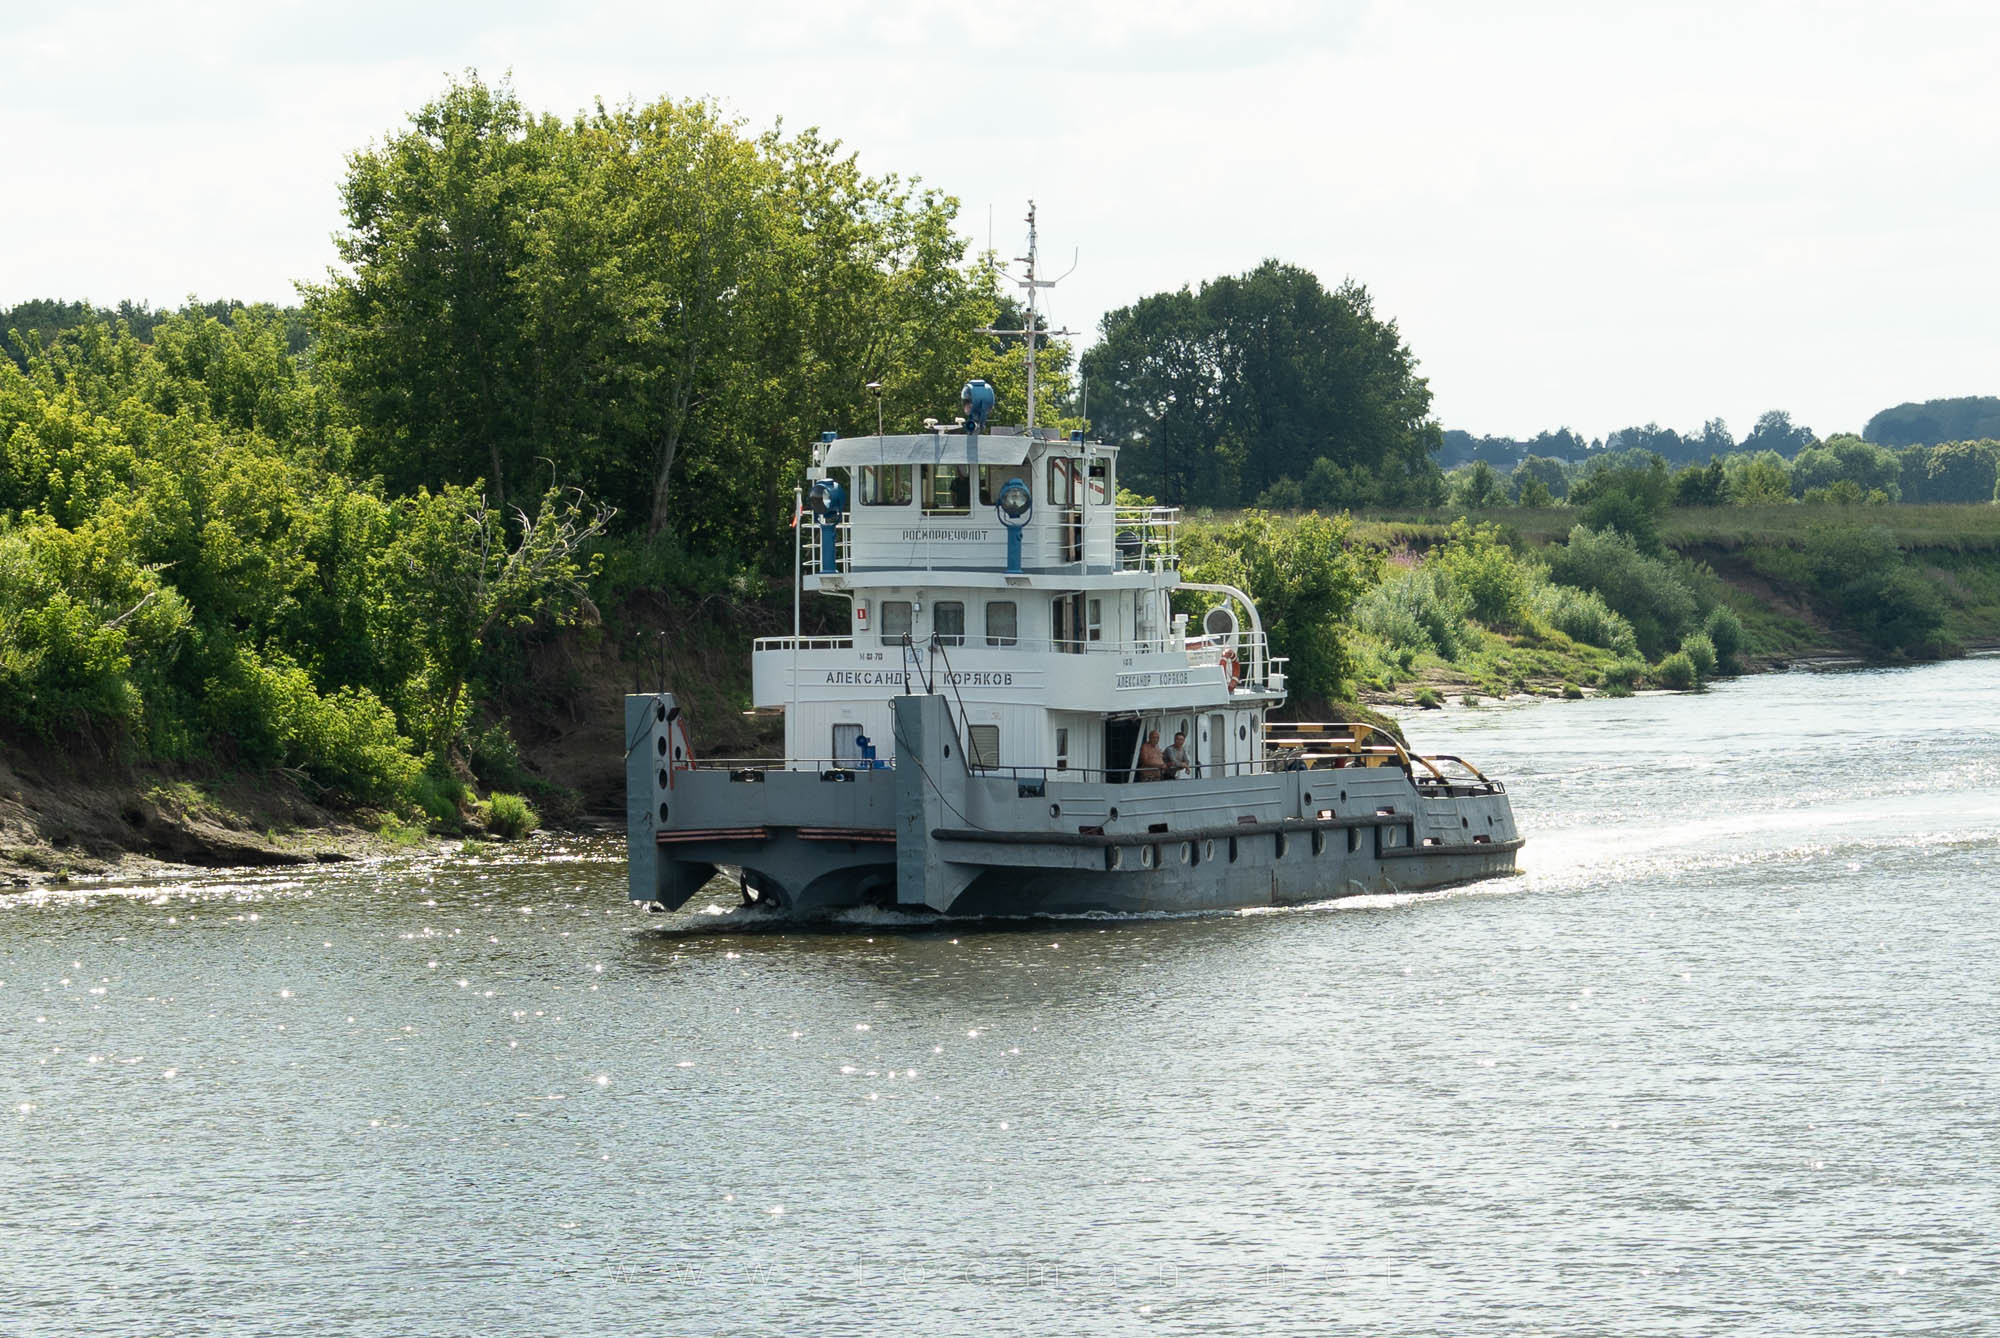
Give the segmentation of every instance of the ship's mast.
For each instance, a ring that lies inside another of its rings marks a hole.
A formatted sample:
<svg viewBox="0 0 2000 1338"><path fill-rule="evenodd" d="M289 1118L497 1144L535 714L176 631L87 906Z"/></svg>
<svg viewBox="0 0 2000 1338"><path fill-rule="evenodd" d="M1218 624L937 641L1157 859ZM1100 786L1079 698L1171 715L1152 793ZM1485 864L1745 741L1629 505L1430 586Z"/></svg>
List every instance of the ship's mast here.
<svg viewBox="0 0 2000 1338"><path fill-rule="evenodd" d="M1009 330L987 327L977 332L997 336L1024 335L1026 343L1026 430L1032 435L1036 422L1037 397L1036 384L1036 351L1038 339L1044 337L1071 337L1075 332L1068 330L1042 332L1037 329L1037 299L1039 290L1053 287L1074 272L1075 267L1056 279L1045 280L1038 278L1038 240L1035 203L1030 199L1026 220L1029 228L1027 256L1014 258L1027 266L1026 277L1014 279L1027 293L1024 330Z"/></svg>

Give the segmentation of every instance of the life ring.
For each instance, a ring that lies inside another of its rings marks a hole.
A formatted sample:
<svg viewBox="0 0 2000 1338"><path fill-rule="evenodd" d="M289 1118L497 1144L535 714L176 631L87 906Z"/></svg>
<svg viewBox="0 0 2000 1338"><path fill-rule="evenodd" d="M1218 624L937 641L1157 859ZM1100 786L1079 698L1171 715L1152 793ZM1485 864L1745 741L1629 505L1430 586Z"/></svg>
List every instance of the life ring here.
<svg viewBox="0 0 2000 1338"><path fill-rule="evenodd" d="M1218 663L1223 671L1226 689L1233 692L1236 688L1240 678L1240 663L1234 650L1224 650L1219 658Z"/></svg>

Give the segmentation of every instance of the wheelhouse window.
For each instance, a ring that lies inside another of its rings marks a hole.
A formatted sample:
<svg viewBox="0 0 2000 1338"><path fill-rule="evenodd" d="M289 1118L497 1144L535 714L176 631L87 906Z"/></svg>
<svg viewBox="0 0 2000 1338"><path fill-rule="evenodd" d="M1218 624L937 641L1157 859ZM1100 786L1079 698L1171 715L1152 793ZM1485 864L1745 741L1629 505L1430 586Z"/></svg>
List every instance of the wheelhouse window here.
<svg viewBox="0 0 2000 1338"><path fill-rule="evenodd" d="M941 644L953 646L963 645L965 640L965 605L959 601L938 601L932 605L933 632Z"/></svg>
<svg viewBox="0 0 2000 1338"><path fill-rule="evenodd" d="M880 619L879 628L882 644L900 644L912 631L912 602L905 600L884 600L879 605Z"/></svg>
<svg viewBox="0 0 2000 1338"><path fill-rule="evenodd" d="M863 737L861 724L856 723L835 723L832 727L832 759L837 765L853 767L862 761L859 741Z"/></svg>
<svg viewBox="0 0 2000 1338"><path fill-rule="evenodd" d="M1048 462L1048 482L1047 499L1050 505L1067 507L1077 504L1080 489L1078 474L1079 462L1064 457L1051 457Z"/></svg>
<svg viewBox="0 0 2000 1338"><path fill-rule="evenodd" d="M1087 631L1087 639L1093 643L1102 640L1103 621L1102 616L1102 599L1092 597L1088 602Z"/></svg>
<svg viewBox="0 0 2000 1338"><path fill-rule="evenodd" d="M1087 462L1087 496L1092 505L1108 505L1114 498L1110 460L1103 458L1093 458Z"/></svg>
<svg viewBox="0 0 2000 1338"><path fill-rule="evenodd" d="M985 607L985 641L988 646L1014 646L1018 641L1018 610L1015 601L989 601Z"/></svg>
<svg viewBox="0 0 2000 1338"><path fill-rule="evenodd" d="M971 765L975 768L994 768L1000 766L999 726L988 724L968 725L968 741Z"/></svg>
<svg viewBox="0 0 2000 1338"><path fill-rule="evenodd" d="M965 515L970 513L971 466L960 464L924 465L922 493L924 514Z"/></svg>
<svg viewBox="0 0 2000 1338"><path fill-rule="evenodd" d="M913 498L914 465L870 465L856 468L857 488L860 504L873 506L908 505Z"/></svg>
<svg viewBox="0 0 2000 1338"><path fill-rule="evenodd" d="M979 500L982 505L994 505L998 503L1000 492L1010 480L1019 479L1032 492L1031 470L1025 465L984 465L980 467L979 488Z"/></svg>

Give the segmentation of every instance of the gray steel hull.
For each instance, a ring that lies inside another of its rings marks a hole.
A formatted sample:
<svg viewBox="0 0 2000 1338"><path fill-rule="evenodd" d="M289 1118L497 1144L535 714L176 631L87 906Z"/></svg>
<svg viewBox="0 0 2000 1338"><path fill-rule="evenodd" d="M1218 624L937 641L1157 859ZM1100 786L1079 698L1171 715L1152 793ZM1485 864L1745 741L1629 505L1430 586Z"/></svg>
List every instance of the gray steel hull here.
<svg viewBox="0 0 2000 1338"><path fill-rule="evenodd" d="M1504 788L1425 786L1397 767L1281 772L1141 784L969 772L953 745L958 736L942 697L910 696L895 700L898 764L892 769L827 771L689 769L671 765L670 694L628 697L628 860L631 899L678 908L720 869L734 870L760 902L800 916L871 904L979 916L1200 911L1290 905L1344 896L1442 887L1513 873L1520 841Z"/></svg>

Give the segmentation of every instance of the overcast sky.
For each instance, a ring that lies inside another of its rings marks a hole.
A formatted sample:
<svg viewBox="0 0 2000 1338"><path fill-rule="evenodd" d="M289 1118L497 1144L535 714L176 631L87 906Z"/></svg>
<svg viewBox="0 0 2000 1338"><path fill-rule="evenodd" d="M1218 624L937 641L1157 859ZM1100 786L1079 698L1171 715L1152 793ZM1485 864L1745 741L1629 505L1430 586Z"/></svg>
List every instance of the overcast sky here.
<svg viewBox="0 0 2000 1338"><path fill-rule="evenodd" d="M826 0L782 4L358 0L27 4L0 2L0 306L35 297L174 303L189 295L284 302L330 264L344 156L395 130L459 70L511 77L529 108L573 114L596 99L712 96L754 128L816 126L858 152L867 171L919 176L962 200L961 230L1017 255L1026 199L1039 202L1044 254L1056 273L1081 260L1050 301L1055 319L1092 337L1106 309L1276 258L1365 284L1419 356L1445 426L1512 436L1568 424L1589 437L1650 420L1687 432L1719 414L1739 437L1771 407L1827 435L1902 400L2000 392L2000 10L1987 4L1501 5L1044 0L989 6Z"/></svg>

